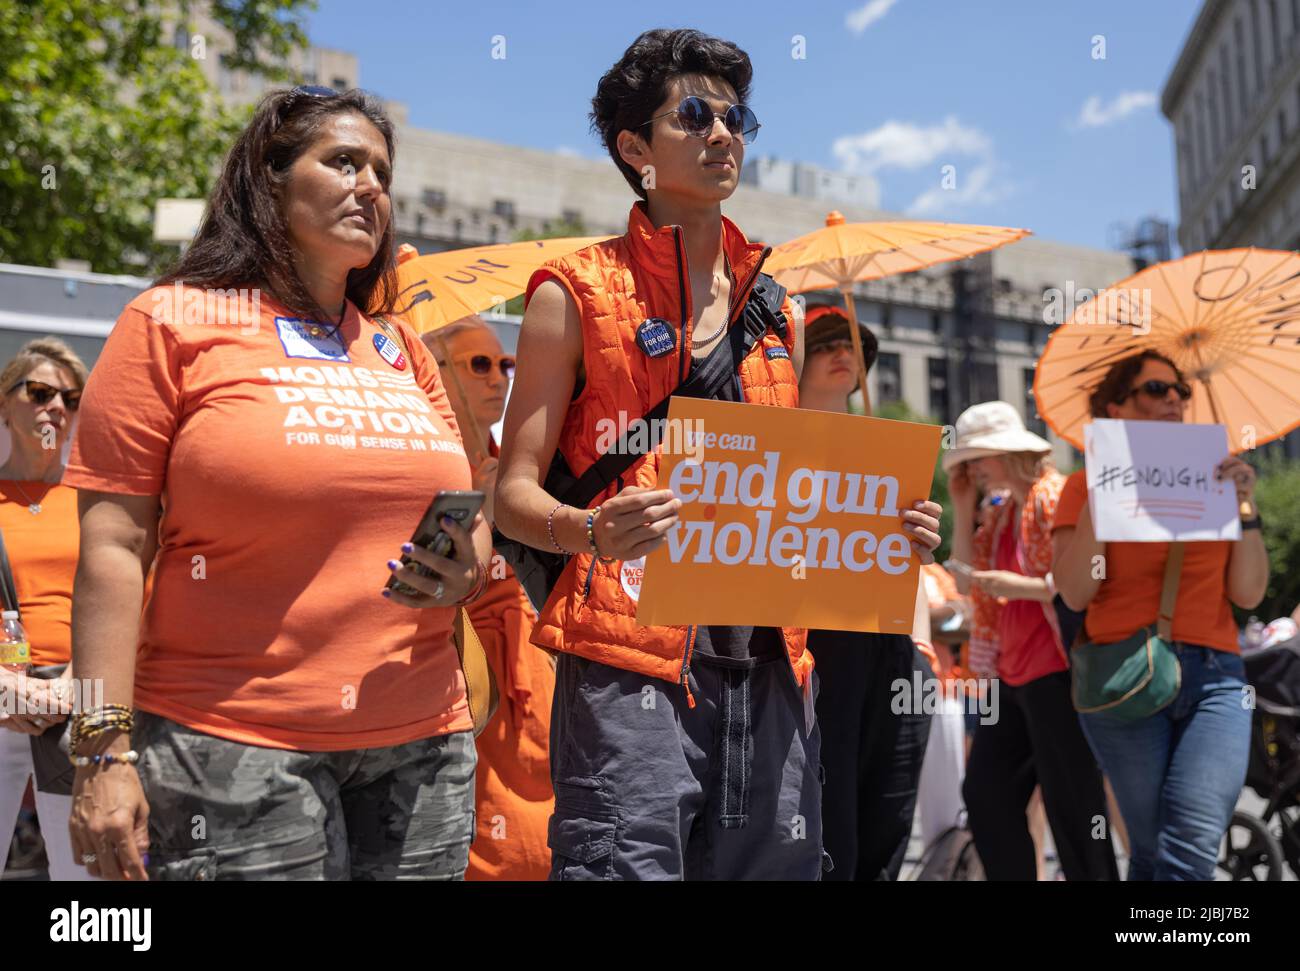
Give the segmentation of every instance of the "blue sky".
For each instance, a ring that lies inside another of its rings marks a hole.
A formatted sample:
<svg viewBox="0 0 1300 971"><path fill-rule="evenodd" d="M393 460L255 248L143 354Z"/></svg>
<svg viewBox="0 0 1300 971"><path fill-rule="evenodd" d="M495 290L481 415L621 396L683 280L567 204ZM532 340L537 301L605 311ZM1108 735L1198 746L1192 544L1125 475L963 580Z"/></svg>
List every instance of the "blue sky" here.
<svg viewBox="0 0 1300 971"><path fill-rule="evenodd" d="M586 113L597 80L643 28L689 26L733 40L750 54L756 71L751 103L764 128L748 155L773 155L867 175L875 182L881 207L919 218L1024 226L1049 239L1101 247L1111 245L1111 225L1155 215L1177 222L1176 183L1171 128L1158 109L1159 94L1200 6L1200 0L852 0L637 3L577 0L555 5L509 0L480 3L321 0L308 25L312 42L358 54L363 86L409 105L412 124L529 147L606 158L587 126ZM956 187L941 189L945 165L955 166ZM504 59L491 56L496 35L505 38ZM795 57L795 35L805 38L803 58Z"/></svg>

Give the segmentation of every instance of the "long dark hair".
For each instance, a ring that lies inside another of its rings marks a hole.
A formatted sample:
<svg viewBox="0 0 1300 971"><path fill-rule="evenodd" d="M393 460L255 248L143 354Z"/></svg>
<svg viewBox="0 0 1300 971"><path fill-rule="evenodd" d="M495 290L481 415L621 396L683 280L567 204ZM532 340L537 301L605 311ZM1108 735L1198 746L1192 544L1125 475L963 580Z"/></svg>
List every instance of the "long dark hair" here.
<svg viewBox="0 0 1300 971"><path fill-rule="evenodd" d="M289 168L315 140L329 117L355 111L370 121L385 138L391 166L395 148L394 128L379 99L358 89L328 95L324 89L297 89L273 91L264 96L228 154L220 176L209 197L205 217L190 247L155 284L181 283L201 287L224 288L247 285L265 285L273 296L294 312L307 316L329 316L310 294L294 268L294 252L277 192L287 181ZM368 265L348 273L345 295L365 313L392 313L398 292L394 251L394 230L391 215L376 253Z"/></svg>

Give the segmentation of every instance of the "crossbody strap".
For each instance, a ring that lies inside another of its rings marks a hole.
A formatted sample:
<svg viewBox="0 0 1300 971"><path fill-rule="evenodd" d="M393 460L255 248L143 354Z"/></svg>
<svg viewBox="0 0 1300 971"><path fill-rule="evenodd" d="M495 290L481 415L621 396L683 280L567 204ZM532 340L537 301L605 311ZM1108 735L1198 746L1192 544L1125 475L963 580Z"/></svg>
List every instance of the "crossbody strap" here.
<svg viewBox="0 0 1300 971"><path fill-rule="evenodd" d="M700 362L692 368L687 378L642 417L641 422L649 427L639 433L631 428L606 452L595 461L559 499L569 505L585 509L594 498L604 492L638 459L658 446L663 419L667 416L671 400L675 396L710 399L734 376L738 367L770 327L780 336L784 334L786 325L781 309L787 290L771 279L761 279L752 289L740 322L731 327L727 340L721 342ZM644 443L644 447L631 447L633 442Z"/></svg>
<svg viewBox="0 0 1300 971"><path fill-rule="evenodd" d="M1164 574L1157 626L1158 635L1165 641L1172 641L1172 625L1184 554L1184 543L1174 541L1170 546Z"/></svg>

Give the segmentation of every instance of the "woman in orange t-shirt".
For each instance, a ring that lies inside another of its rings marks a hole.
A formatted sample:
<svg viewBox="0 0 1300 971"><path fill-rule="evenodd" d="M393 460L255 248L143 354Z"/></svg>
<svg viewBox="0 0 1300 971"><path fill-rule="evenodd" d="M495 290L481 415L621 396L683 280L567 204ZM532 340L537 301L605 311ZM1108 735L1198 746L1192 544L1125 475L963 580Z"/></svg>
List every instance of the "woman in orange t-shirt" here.
<svg viewBox="0 0 1300 971"><path fill-rule="evenodd" d="M469 608L471 621L481 641L500 688L502 702L496 714L476 740L478 759L476 775L476 838L471 848L466 880L546 880L552 862L546 834L554 802L549 766L549 730L556 669L550 656L529 643L537 615L510 568L498 556L493 559L493 577L484 596ZM466 429L467 447L475 459L474 487L488 495L486 514L490 521L498 452L490 430L503 413L515 359L505 354L495 332L477 316L423 336L447 379L460 428Z"/></svg>
<svg viewBox="0 0 1300 971"><path fill-rule="evenodd" d="M65 720L73 692L69 662L72 588L78 553L78 528L75 491L61 484L64 451L88 373L83 362L63 341L48 337L27 342L0 373L0 417L9 432L12 453L0 468L0 526L19 603L4 606L18 611L29 642L31 667L45 677L29 677L0 667L0 732L0 845L7 846L27 787L34 774L30 736L39 734ZM36 787L35 799L52 880L85 880L88 876L73 857L67 826L72 797Z"/></svg>
<svg viewBox="0 0 1300 971"><path fill-rule="evenodd" d="M226 160L196 239L176 267L121 314L90 380L65 481L81 490L81 541L72 647L79 676L103 678L106 706L74 715L72 748L79 758L71 826L74 848L92 874L131 879L459 879L466 867L472 828L475 751L464 679L451 633L457 607L485 587L491 535L480 516L470 532L444 519L456 550L451 560L405 544L437 491L469 489L472 475L435 363L407 325L385 321L397 294L390 214L393 128L379 101L363 92L302 87L266 95ZM157 549L152 594L140 619L143 576ZM400 550L432 572L426 577L396 561ZM384 585L392 576L415 590L408 596Z"/></svg>
<svg viewBox="0 0 1300 971"><path fill-rule="evenodd" d="M1126 720L1109 711L1079 714L1082 727L1113 788L1130 837L1129 880L1212 880L1219 848L1245 778L1250 742L1251 707L1243 703L1245 680L1231 604L1250 609L1262 600L1268 580L1268 561L1254 504L1255 473L1244 461L1230 456L1217 465L1216 476L1234 481L1239 502L1245 507L1242 538L1233 542L1187 542L1172 620L1172 637L1181 668L1180 692L1165 708L1140 720ZM1098 542L1093 531L1084 472L1076 472L1063 490L1055 522L1053 576L1067 606L1086 613L1083 635L1075 650L1089 651L1089 643L1116 643L1157 622L1169 543ZM1161 354L1149 351L1117 361L1090 395L1093 418L1181 422L1191 391L1177 367Z"/></svg>

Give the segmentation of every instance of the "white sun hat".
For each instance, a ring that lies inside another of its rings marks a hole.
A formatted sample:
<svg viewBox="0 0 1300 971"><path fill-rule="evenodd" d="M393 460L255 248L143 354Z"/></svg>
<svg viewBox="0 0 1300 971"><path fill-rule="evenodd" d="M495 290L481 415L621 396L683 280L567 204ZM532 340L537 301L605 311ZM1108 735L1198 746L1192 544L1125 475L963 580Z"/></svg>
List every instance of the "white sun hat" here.
<svg viewBox="0 0 1300 971"><path fill-rule="evenodd" d="M1052 447L1048 441L1026 429L1019 413L1011 404L1001 401L990 401L971 406L958 417L955 427L956 439L954 446L943 455L942 464L945 472L950 472L960 463L985 456L1024 451L1043 453L1050 452Z"/></svg>

